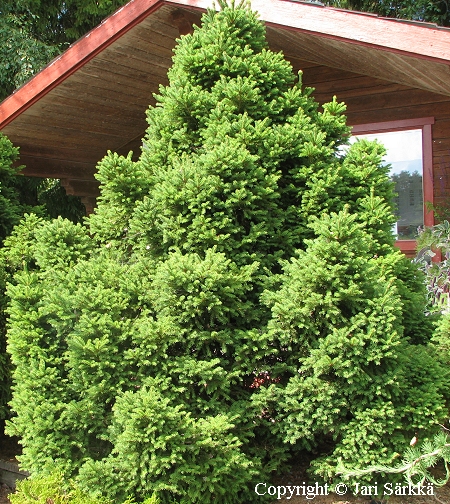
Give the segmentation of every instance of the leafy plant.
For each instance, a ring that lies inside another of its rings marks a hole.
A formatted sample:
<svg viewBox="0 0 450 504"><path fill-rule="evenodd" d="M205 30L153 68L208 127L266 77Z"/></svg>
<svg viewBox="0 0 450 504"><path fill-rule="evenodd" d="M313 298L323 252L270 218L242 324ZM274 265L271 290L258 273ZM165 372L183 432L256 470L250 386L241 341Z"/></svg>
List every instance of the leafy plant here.
<svg viewBox="0 0 450 504"><path fill-rule="evenodd" d="M67 47L101 22L103 18L127 2L120 0L101 0L94 2L87 0L42 0L3 0L0 6L0 101L6 98L17 88L27 81Z"/></svg>
<svg viewBox="0 0 450 504"><path fill-rule="evenodd" d="M448 2L445 0L404 0L393 2L386 0L330 0L323 3L342 8L360 11L373 12L381 16L430 22L445 26L450 26L450 18Z"/></svg>
<svg viewBox="0 0 450 504"><path fill-rule="evenodd" d="M3 2L0 11L0 102L4 99L16 89L30 78L54 57L59 53L58 48L50 46L38 40L30 33L29 26L29 17L16 16L5 10L5 6Z"/></svg>
<svg viewBox="0 0 450 504"><path fill-rule="evenodd" d="M61 473L55 472L48 475L35 478L27 479L17 482L17 487L16 492L7 496L12 504L110 504L110 501L103 499L92 498L80 491L73 482L68 485L64 484L64 479Z"/></svg>
<svg viewBox="0 0 450 504"><path fill-rule="evenodd" d="M103 498L93 497L83 492L76 483L72 481L68 482L65 481L62 473L56 471L49 474L18 481L16 491L8 496L11 504L113 504L110 500ZM155 492L151 497L146 498L141 504L160 504L160 500ZM133 498L127 498L122 504L138 504Z"/></svg>
<svg viewBox="0 0 450 504"><path fill-rule="evenodd" d="M426 277L426 282L431 310L443 313L448 313L450 309L450 225L449 221L445 220L443 222L433 226L424 228L419 235L418 240L418 253L415 260L424 272ZM440 260L436 261L438 253L440 256Z"/></svg>
<svg viewBox="0 0 450 504"><path fill-rule="evenodd" d="M21 168L14 165L18 158L19 150L4 135L0 133L0 250L5 239L11 232L14 226L18 224L23 214L28 211L42 212L42 208L35 205L36 202L29 202L20 190L22 181L18 173ZM11 278L0 251L0 431L3 435L3 423L8 414L7 404L10 398L10 364L9 357L6 352L6 341L5 337L6 327L6 317L5 312L7 304L7 299L5 292L7 283Z"/></svg>

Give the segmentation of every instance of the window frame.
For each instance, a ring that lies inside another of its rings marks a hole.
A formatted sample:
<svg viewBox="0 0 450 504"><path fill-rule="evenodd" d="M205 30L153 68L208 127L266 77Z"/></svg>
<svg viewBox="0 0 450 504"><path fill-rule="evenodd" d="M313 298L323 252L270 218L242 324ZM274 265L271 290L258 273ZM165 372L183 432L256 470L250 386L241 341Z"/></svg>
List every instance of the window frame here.
<svg viewBox="0 0 450 504"><path fill-rule="evenodd" d="M423 173L423 216L424 226L434 226L434 215L433 211L428 211L426 207L426 202L434 203L433 163L433 154L432 150L433 146L432 130L432 126L435 122L434 117L424 117L420 118L353 125L351 134L355 136L357 135L383 133L408 130L422 130L422 151ZM417 244L416 240L397 240L394 245L408 256L414 256Z"/></svg>

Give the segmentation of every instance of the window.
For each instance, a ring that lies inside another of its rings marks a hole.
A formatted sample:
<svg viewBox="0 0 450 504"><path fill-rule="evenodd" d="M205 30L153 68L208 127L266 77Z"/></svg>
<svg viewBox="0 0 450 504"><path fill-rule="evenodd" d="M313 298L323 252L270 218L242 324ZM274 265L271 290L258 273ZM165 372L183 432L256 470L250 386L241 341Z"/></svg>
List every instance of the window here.
<svg viewBox="0 0 450 504"><path fill-rule="evenodd" d="M398 220L395 226L394 232L397 236L396 245L408 255L414 255L416 245L415 238L418 228L425 225L430 226L434 224L433 213L427 210L425 202L433 203L432 150L432 134L431 127L434 122L434 118L421 118L419 119L360 125L353 126L352 132L354 137L377 139L384 144L387 150L385 162L391 165L391 176L396 186L397 197L396 202Z"/></svg>

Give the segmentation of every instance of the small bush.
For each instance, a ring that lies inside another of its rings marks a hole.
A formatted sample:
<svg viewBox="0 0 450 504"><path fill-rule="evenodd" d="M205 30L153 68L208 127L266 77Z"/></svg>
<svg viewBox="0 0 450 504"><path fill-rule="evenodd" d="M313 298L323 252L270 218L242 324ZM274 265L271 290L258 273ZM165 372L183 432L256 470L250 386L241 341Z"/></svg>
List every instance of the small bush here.
<svg viewBox="0 0 450 504"><path fill-rule="evenodd" d="M58 472L53 472L47 475L28 479L18 482L16 492L8 496L12 504L113 504L110 500L100 497L94 497L84 492L73 482L65 483L62 473ZM160 500L155 493L150 497L145 499L141 504L160 504ZM123 501L123 504L138 504L134 499L130 498Z"/></svg>
<svg viewBox="0 0 450 504"><path fill-rule="evenodd" d="M426 282L430 307L429 308L431 312L450 313L450 225L449 221L446 220L441 223L431 227L427 227L420 232L418 239L418 253L415 261L426 275ZM436 261L436 251L441 254L440 261Z"/></svg>
<svg viewBox="0 0 450 504"><path fill-rule="evenodd" d="M65 485L62 473L55 472L48 475L24 480L17 483L17 492L8 496L12 504L111 504L109 500L90 497L73 484Z"/></svg>

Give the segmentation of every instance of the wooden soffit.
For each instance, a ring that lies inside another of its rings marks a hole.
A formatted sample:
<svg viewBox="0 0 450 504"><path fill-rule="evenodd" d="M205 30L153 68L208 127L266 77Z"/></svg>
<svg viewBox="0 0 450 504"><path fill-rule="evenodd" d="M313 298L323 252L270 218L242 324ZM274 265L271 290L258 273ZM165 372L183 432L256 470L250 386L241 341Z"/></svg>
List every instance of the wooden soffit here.
<svg viewBox="0 0 450 504"><path fill-rule="evenodd" d="M202 12L212 5L211 0L133 0L105 20L0 104L0 128L21 150L21 163L26 165L25 173L37 176L62 178L75 194L94 195L96 190L92 183L96 163L110 150L125 154L130 150L139 153L141 140L146 128L145 112L161 84L167 84L167 71L172 63L173 49L179 36L190 31L193 24L199 24ZM252 7L266 24L268 41L272 50L282 50L288 59L305 61L450 97L450 31L431 25L400 22L365 14L319 6L310 3L285 0L252 0Z"/></svg>

